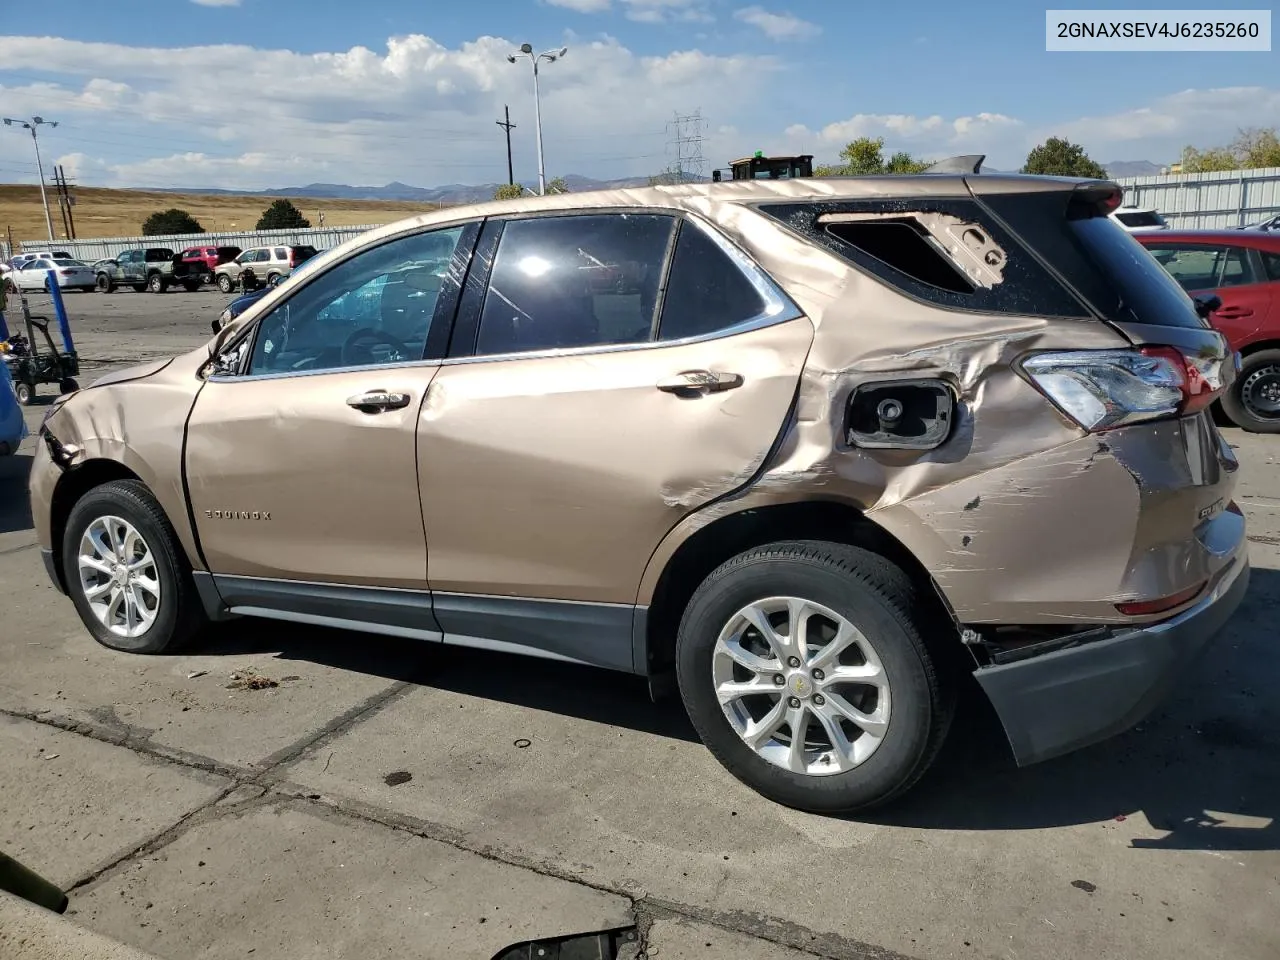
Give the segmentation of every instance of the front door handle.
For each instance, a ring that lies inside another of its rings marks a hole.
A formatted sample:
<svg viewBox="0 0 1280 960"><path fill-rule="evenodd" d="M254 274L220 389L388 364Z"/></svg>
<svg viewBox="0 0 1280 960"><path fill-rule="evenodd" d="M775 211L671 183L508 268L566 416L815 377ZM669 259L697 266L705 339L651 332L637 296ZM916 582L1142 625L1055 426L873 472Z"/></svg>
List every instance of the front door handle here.
<svg viewBox="0 0 1280 960"><path fill-rule="evenodd" d="M381 390L375 390L347 398L346 404L365 413L374 413L403 408L410 404L410 396L406 393Z"/></svg>
<svg viewBox="0 0 1280 960"><path fill-rule="evenodd" d="M1252 316L1254 311L1249 308L1237 306L1231 306L1220 308L1216 313L1219 317L1227 319L1234 319Z"/></svg>
<svg viewBox="0 0 1280 960"><path fill-rule="evenodd" d="M734 389L743 385L744 379L740 374L702 370L684 371L658 382L657 388L662 391L684 396L695 396Z"/></svg>

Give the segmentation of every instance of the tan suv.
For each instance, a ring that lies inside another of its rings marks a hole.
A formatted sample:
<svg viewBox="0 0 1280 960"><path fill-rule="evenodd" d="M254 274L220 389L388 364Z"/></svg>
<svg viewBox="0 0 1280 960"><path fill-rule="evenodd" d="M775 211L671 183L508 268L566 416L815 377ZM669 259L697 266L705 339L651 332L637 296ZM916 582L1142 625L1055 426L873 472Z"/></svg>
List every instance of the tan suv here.
<svg viewBox="0 0 1280 960"><path fill-rule="evenodd" d="M261 285L272 286L291 276L295 269L317 254L316 248L308 245L274 245L265 247L252 248L239 253L234 259L217 265L213 272L214 281L222 293L231 293L238 285L247 290L256 289Z"/></svg>
<svg viewBox="0 0 1280 960"><path fill-rule="evenodd" d="M1019 763L1034 762L1104 738L1137 722L1234 610L1248 584L1244 518L1231 497L1237 463L1206 408L1234 376L1233 354L1166 273L1109 216L1121 192L1108 182L994 175L927 175L874 178L740 182L552 196L447 209L375 230L324 255L290 283L270 292L195 353L118 373L56 403L30 477L34 514L48 570L99 642L121 650L155 653L192 638L208 621L249 615L547 657L647 675L656 693L675 681L703 741L733 774L774 800L815 811L845 811L889 800L920 778L945 737L964 675L972 672L999 714Z"/></svg>

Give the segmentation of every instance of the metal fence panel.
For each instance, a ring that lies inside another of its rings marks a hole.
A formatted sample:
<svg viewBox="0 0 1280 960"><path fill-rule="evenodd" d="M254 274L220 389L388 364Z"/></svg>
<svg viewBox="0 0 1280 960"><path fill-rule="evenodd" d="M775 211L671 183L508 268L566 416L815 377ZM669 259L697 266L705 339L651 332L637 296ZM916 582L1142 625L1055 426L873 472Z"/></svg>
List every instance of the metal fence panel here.
<svg viewBox="0 0 1280 960"><path fill-rule="evenodd" d="M1280 214L1280 167L1246 170L1120 178L1116 180L1125 190L1124 204L1142 207L1155 207L1174 229L1228 229L1241 227Z"/></svg>
<svg viewBox="0 0 1280 960"><path fill-rule="evenodd" d="M144 247L167 247L177 251L194 246L237 246L247 248L277 244L295 245L311 245L321 250L336 246L382 224L282 230L226 232L150 237L141 236L75 240L23 240L18 243L19 249L25 251L54 249L68 252L72 257L89 263L118 255L123 250Z"/></svg>

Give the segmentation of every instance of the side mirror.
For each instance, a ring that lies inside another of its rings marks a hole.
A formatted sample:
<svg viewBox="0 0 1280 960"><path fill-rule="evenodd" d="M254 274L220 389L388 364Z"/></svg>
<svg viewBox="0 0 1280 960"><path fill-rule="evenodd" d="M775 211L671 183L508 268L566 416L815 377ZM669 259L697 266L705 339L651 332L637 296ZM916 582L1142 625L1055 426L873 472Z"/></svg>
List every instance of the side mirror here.
<svg viewBox="0 0 1280 960"><path fill-rule="evenodd" d="M1218 310L1222 307L1222 303L1221 298L1216 295L1209 295L1195 298L1196 313L1203 319L1207 319L1210 315Z"/></svg>

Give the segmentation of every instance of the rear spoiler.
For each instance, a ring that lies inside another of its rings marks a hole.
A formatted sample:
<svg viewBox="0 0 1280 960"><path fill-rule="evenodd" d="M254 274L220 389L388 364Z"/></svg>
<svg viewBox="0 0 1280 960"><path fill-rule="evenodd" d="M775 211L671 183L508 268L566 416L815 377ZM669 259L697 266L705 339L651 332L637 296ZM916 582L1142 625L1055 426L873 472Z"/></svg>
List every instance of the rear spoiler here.
<svg viewBox="0 0 1280 960"><path fill-rule="evenodd" d="M979 174L986 155L961 155L936 162L921 172L928 174Z"/></svg>

